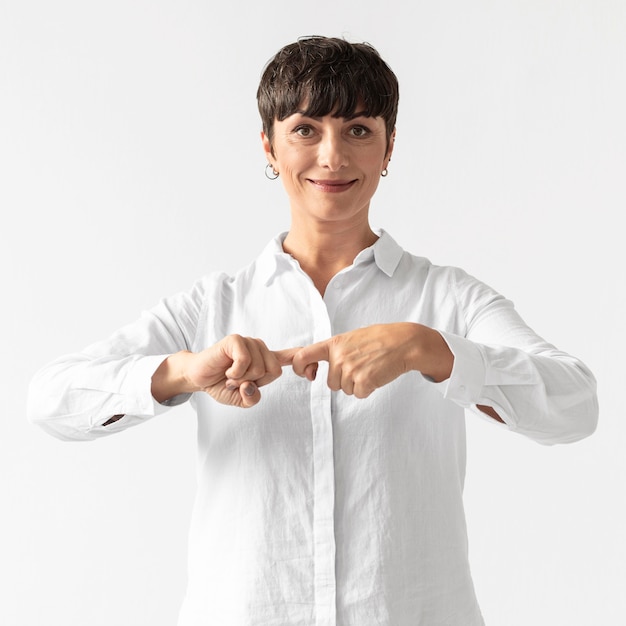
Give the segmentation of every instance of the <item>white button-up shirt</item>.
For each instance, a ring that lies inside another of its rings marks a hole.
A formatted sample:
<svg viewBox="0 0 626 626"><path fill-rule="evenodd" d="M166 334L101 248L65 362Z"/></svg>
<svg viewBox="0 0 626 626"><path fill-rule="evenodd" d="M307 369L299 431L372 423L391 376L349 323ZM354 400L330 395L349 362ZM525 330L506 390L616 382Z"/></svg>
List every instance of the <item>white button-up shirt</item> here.
<svg viewBox="0 0 626 626"><path fill-rule="evenodd" d="M465 468L465 411L479 404L493 407L511 429L546 444L575 441L593 432L598 414L594 378L582 363L542 340L521 320L510 302L458 268L436 266L403 250L382 230L378 241L332 279L323 297L292 257L284 253L278 236L251 265L232 277L216 273L197 282L191 291L169 298L107 340L48 365L32 381L29 418L60 438L89 439L118 431L148 419L168 408L155 402L150 393L151 376L165 356L182 349L199 351L232 333L262 338L270 349L304 346L365 325L406 321L419 322L440 331L456 357L450 379L435 384L416 372L405 374L363 400L328 389L325 363L321 363L317 378L312 384L286 368L280 378L262 389L261 402L249 410L221 405L203 393L192 394L199 424L198 490L190 530L189 583L178 626L274 625L279 626L477 626L483 624L470 574L462 496ZM116 413L126 416L107 427L102 424ZM187 400L178 396L170 405Z"/></svg>

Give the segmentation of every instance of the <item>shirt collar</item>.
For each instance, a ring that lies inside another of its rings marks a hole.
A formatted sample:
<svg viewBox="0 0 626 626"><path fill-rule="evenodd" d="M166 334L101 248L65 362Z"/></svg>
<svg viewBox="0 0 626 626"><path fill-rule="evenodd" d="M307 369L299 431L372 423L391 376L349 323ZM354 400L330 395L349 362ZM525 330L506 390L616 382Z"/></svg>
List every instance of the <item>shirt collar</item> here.
<svg viewBox="0 0 626 626"><path fill-rule="evenodd" d="M380 270L390 277L393 275L402 257L404 252L400 245L384 230L380 229L377 232L379 238L376 243L372 246L376 263Z"/></svg>
<svg viewBox="0 0 626 626"><path fill-rule="evenodd" d="M295 260L283 250L282 243L288 233L284 231L269 242L259 256L256 262L258 271L260 277L266 285L270 283L272 279L276 276L281 268L286 268L290 262Z"/></svg>
<svg viewBox="0 0 626 626"><path fill-rule="evenodd" d="M391 236L383 228L375 231L379 238L372 246L361 251L355 259L354 265L374 260L379 269L389 277L393 276L403 254L403 250ZM257 259L257 266L260 278L268 285L276 275L297 263L297 261L283 250L282 244L288 233L283 232L270 241Z"/></svg>

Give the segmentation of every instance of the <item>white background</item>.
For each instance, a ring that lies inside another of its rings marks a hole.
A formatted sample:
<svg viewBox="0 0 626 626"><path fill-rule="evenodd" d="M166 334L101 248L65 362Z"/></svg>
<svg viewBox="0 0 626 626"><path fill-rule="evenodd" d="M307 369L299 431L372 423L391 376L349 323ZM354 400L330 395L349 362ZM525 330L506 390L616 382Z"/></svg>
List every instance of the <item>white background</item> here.
<svg viewBox="0 0 626 626"><path fill-rule="evenodd" d="M569 446L543 447L469 416L466 497L471 559L477 592L488 626L617 626L626 624L626 465L624 447L625 252L622 220L626 207L626 14L621 0L432 1L278 2L2 0L0 4L0 241L1 302L0 535L0 624L11 626L173 626L185 586L186 536L194 490L195 418L186 406L112 438L81 444L58 442L25 420L27 382L37 368L62 353L77 350L130 321L162 297L190 287L195 279L213 269L232 271L252 260L274 234L288 228L288 206L279 182L265 180L255 94L262 67L277 49L301 35L324 34L373 43L400 77L401 101L395 154L372 206L372 226L386 228L403 246L440 264L460 265L513 300L526 321L545 338L586 361L599 379L600 427L591 438Z"/></svg>

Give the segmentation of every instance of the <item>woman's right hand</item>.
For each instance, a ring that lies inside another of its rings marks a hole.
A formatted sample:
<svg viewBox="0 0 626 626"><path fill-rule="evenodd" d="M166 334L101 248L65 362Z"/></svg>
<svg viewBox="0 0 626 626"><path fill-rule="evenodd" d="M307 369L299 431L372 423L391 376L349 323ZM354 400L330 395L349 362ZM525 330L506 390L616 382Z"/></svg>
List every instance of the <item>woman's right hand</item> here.
<svg viewBox="0 0 626 626"><path fill-rule="evenodd" d="M198 353L183 351L171 355L163 361L152 377L152 395L159 402L163 402L177 395L200 391L206 392L220 403L242 407L252 407L262 398L258 388L277 379L282 373L282 367L291 364L293 357L299 348L276 351L270 351L262 340L238 335L229 335L214 345Z"/></svg>

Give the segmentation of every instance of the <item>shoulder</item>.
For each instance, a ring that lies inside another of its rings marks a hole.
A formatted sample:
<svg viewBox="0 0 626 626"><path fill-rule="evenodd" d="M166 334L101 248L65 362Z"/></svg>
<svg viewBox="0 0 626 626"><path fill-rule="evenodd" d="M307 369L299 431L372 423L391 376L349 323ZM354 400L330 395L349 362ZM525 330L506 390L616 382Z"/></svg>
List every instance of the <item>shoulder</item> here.
<svg viewBox="0 0 626 626"><path fill-rule="evenodd" d="M477 280L460 267L449 265L441 265L432 262L430 258L418 255L403 249L398 244L397 249L401 252L398 254L397 273L401 279L410 280L420 279L427 283L432 287L438 287L448 289Z"/></svg>
<svg viewBox="0 0 626 626"><path fill-rule="evenodd" d="M252 261L233 272L212 271L201 277L193 285L192 290L197 300L210 301L228 299L238 294L245 293L256 285L261 285L265 283L275 269L276 263L275 258L278 253L277 243L279 236L268 244Z"/></svg>
<svg viewBox="0 0 626 626"><path fill-rule="evenodd" d="M442 297L454 299L460 306L469 306L484 305L496 299L503 298L496 290L460 266L433 263L429 258L403 250L398 267L398 273L401 280L421 283L424 289L432 295L437 294Z"/></svg>

